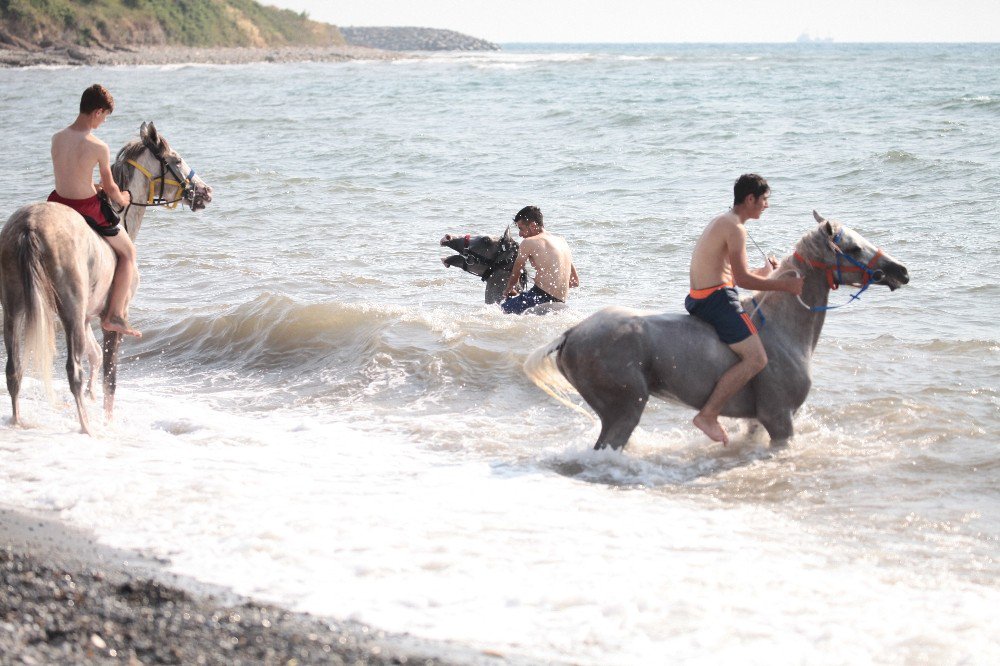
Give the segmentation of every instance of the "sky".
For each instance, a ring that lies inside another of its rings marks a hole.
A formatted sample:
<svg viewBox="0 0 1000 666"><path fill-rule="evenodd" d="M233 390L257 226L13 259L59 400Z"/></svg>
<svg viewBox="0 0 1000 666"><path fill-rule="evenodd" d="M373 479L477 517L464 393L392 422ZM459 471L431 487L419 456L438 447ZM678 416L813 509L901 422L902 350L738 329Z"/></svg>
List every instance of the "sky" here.
<svg viewBox="0 0 1000 666"><path fill-rule="evenodd" d="M526 42L793 42L802 35L839 42L1000 42L1000 0L443 0L258 0L262 3L307 13L309 18L342 26L412 26L450 29L499 43Z"/></svg>

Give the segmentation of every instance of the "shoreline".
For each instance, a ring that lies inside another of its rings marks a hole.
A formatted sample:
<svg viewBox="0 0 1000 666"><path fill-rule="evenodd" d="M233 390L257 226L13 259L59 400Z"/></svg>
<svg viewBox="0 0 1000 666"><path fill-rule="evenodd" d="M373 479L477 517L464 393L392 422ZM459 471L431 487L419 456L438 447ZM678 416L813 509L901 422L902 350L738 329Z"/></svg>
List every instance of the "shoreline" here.
<svg viewBox="0 0 1000 666"><path fill-rule="evenodd" d="M164 571L163 563L136 552L115 549L99 544L90 533L65 525L53 518L0 506L0 653L0 663L199 663L208 664L263 663L467 664L486 665L531 663L525 660L439 641L385 632L356 621L324 618L242 598L231 591L184 578Z"/></svg>
<svg viewBox="0 0 1000 666"><path fill-rule="evenodd" d="M359 60L396 60L414 57L412 55L353 45L267 47L263 48L241 47L136 46L132 47L101 48L68 46L53 46L48 48L28 49L0 45L0 68L12 68L42 66L113 66L191 64L234 64L302 62L343 62Z"/></svg>

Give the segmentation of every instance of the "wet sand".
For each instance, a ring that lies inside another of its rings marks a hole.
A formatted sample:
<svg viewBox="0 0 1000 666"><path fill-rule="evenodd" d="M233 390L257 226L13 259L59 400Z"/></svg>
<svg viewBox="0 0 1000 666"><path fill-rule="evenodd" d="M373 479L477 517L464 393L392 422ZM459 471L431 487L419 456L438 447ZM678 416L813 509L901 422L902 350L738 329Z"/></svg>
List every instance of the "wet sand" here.
<svg viewBox="0 0 1000 666"><path fill-rule="evenodd" d="M474 650L463 646L386 633L357 622L321 618L239 598L231 592L168 574L162 564L137 553L112 549L98 544L89 533L69 528L50 518L0 508L0 664L108 663L257 664L524 664L527 660Z"/></svg>
<svg viewBox="0 0 1000 666"><path fill-rule="evenodd" d="M175 46L157 46L125 47L105 49L61 45L44 48L19 48L7 46L0 47L0 67L57 66L163 65L185 63L224 64L243 64L259 62L338 62L354 60L387 60L411 57L405 54L358 46L249 48L245 47L206 48Z"/></svg>

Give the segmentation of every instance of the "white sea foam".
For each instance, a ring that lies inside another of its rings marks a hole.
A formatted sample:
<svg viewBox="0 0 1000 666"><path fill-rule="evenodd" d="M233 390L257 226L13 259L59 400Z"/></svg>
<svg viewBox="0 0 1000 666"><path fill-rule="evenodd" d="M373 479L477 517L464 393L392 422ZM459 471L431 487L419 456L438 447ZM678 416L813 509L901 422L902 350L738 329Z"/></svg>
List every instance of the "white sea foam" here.
<svg viewBox="0 0 1000 666"><path fill-rule="evenodd" d="M583 663L651 661L666 653L683 662L730 656L751 663L767 661L779 644L784 659L817 663L905 661L916 654L987 663L1000 654L990 637L1000 626L992 610L1000 600L999 592L915 565L887 568L867 559L854 542L835 543L772 506L739 505L655 490L685 482L671 476L671 466L642 460L649 452L588 454L581 443L556 456L581 468L568 478L537 465L498 465L485 460L446 460L417 441L361 433L318 416L290 411L261 418L222 413L200 399L154 396L140 383L122 403L123 421L93 438L61 432L70 420L60 417L7 439L0 502L56 511L68 522L93 529L109 545L147 548L168 559L172 570L313 613L349 616L387 628L545 659L570 659ZM537 446L514 438L505 445L513 452Z"/></svg>

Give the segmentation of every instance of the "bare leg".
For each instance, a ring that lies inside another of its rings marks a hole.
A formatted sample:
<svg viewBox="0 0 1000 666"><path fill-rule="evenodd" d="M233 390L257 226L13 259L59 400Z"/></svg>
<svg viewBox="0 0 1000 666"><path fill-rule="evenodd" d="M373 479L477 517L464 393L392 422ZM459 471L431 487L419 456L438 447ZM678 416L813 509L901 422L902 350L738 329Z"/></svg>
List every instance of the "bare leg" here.
<svg viewBox="0 0 1000 666"><path fill-rule="evenodd" d="M128 302L131 295L132 284L136 274L135 255L135 248L127 233L121 232L119 234L104 238L115 252L117 261L111 289L108 307L102 322L102 328L107 331L111 331L141 338L141 332L130 327L126 318Z"/></svg>
<svg viewBox="0 0 1000 666"><path fill-rule="evenodd" d="M745 340L729 346L740 358L739 362L727 370L720 378L704 406L694 418L693 423L714 441L722 442L724 446L728 444L728 435L717 419L726 403L756 375L766 366L767 360L766 353L757 335L753 335Z"/></svg>

